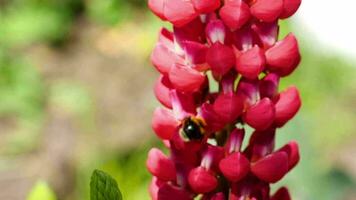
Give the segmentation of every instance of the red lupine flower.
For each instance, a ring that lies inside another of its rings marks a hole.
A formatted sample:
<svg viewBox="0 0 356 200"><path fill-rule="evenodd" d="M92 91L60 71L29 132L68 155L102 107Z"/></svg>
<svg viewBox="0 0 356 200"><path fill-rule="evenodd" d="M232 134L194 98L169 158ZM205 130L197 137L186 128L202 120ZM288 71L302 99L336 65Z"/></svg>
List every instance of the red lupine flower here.
<svg viewBox="0 0 356 200"><path fill-rule="evenodd" d="M158 42L151 56L151 61L161 75L156 82L154 89L155 96L164 107L155 109L151 127L169 151L168 157L155 147L149 151L146 165L153 178L149 189L152 200L192 200L198 197L204 200L291 200L287 187L281 187L273 196L270 191L270 185L280 180L297 165L300 159L298 143L292 141L276 150L274 145L278 130L296 115L302 104L297 88L292 86L283 91L279 91L279 78L290 75L296 68L301 59L298 44L294 35L290 34L281 41L277 41L279 31L278 20L286 18L294 14L300 5L301 0L149 0L149 7L158 17L173 24L173 31L171 32L164 28L160 31ZM242 145L245 135L245 125L254 129L247 145ZM214 91L208 85L216 81L219 91Z"/></svg>

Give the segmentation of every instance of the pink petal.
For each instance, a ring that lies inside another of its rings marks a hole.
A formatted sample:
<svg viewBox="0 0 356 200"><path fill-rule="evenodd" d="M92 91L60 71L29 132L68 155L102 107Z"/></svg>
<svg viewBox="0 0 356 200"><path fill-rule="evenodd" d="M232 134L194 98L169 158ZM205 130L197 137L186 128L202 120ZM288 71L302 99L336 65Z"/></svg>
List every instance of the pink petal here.
<svg viewBox="0 0 356 200"><path fill-rule="evenodd" d="M301 58L299 50L298 43L295 37L291 32L290 34L286 36L283 40L278 42L272 47L266 51L266 57L268 68L271 71L275 72L279 75L282 76L286 76L292 73L298 65L300 62Z"/></svg>
<svg viewBox="0 0 356 200"><path fill-rule="evenodd" d="M268 98L265 98L261 100L256 104L248 109L244 115L244 119L246 123L257 130L264 130L271 126L273 122L275 119L275 110L273 102Z"/></svg>
<svg viewBox="0 0 356 200"><path fill-rule="evenodd" d="M155 176L161 180L166 181L174 181L176 178L176 170L173 161L171 160L163 154L160 150L156 148L152 148L149 152L148 154L148 158L146 162L146 165L150 173Z"/></svg>
<svg viewBox="0 0 356 200"><path fill-rule="evenodd" d="M226 122L233 122L242 114L243 106L241 98L237 95L232 93L228 94L220 94L214 103L214 110L221 119Z"/></svg>
<svg viewBox="0 0 356 200"><path fill-rule="evenodd" d="M194 102L194 99L191 93L183 93L179 92L176 90L171 90L170 94L172 102L173 112L176 119L181 120L182 120L188 117L197 115L196 114L196 106Z"/></svg>
<svg viewBox="0 0 356 200"><path fill-rule="evenodd" d="M164 183L165 182L156 178L158 177L153 177L149 186L149 190L150 196L152 200L157 200L158 198L158 193L159 189Z"/></svg>
<svg viewBox="0 0 356 200"><path fill-rule="evenodd" d="M230 29L235 30L241 28L250 18L250 11L249 7L244 1L240 0L229 0L231 1L226 1L225 5L221 8L220 12L220 16L224 22Z"/></svg>
<svg viewBox="0 0 356 200"><path fill-rule="evenodd" d="M208 49L208 47L203 44L197 43L199 42L189 41L185 41L181 44L183 45L183 49L185 52L186 60L189 64L194 65L202 64L206 63L206 56Z"/></svg>
<svg viewBox="0 0 356 200"><path fill-rule="evenodd" d="M225 124L215 112L212 104L204 103L201 107L201 115L207 124L207 125L206 129L210 132L215 132L221 130L225 125Z"/></svg>
<svg viewBox="0 0 356 200"><path fill-rule="evenodd" d="M164 15L164 11L165 5L167 0L149 0L148 2L148 6L155 15L156 15L163 20L167 20L166 19Z"/></svg>
<svg viewBox="0 0 356 200"><path fill-rule="evenodd" d="M156 82L154 88L154 93L156 97L160 102L160 103L166 107L171 109L172 108L172 104L170 96L170 92L172 88L172 86L170 82L168 77L161 75Z"/></svg>
<svg viewBox="0 0 356 200"><path fill-rule="evenodd" d="M287 153L288 157L288 162L289 166L288 169L290 170L294 168L298 163L300 159L299 151L299 147L297 142L295 141L291 141L286 145L279 149L278 151Z"/></svg>
<svg viewBox="0 0 356 200"><path fill-rule="evenodd" d="M279 30L278 21L276 21L271 23L259 22L255 22L251 27L257 34L264 48L267 49L274 45L277 42Z"/></svg>
<svg viewBox="0 0 356 200"><path fill-rule="evenodd" d="M205 43L205 34L204 32L205 28L205 24L201 21L199 17L198 17L191 21L187 24L183 26L178 27L176 26L173 27L174 37L175 42L181 46L183 48L184 48L184 44L182 44L183 42L188 41L192 41L196 42Z"/></svg>
<svg viewBox="0 0 356 200"><path fill-rule="evenodd" d="M251 49L247 50L247 51L242 53L242 55L237 58L236 61L236 65L235 67L238 72L243 76L250 79L256 79L261 72L263 71L265 64L266 60L265 58L264 51L261 49L256 45Z"/></svg>
<svg viewBox="0 0 356 200"><path fill-rule="evenodd" d="M158 196L157 200L193 200L193 198L189 192L188 191L173 185L168 183L165 183L160 187L158 192Z"/></svg>
<svg viewBox="0 0 356 200"><path fill-rule="evenodd" d="M288 157L286 153L284 152L277 152L272 154L271 154L261 159L256 162L251 164L251 170L258 178L262 180L270 183L274 183L280 180L288 171Z"/></svg>
<svg viewBox="0 0 356 200"><path fill-rule="evenodd" d="M299 110L301 106L301 101L299 93L296 87L295 86L291 86L284 91L280 93L279 97L276 103L275 102L276 115L275 124L279 127L281 127L296 115Z"/></svg>
<svg viewBox="0 0 356 200"><path fill-rule="evenodd" d="M239 83L237 89L237 94L242 97L245 110L254 105L260 99L259 94L259 84L258 80L251 80L243 78L239 81Z"/></svg>
<svg viewBox="0 0 356 200"><path fill-rule="evenodd" d="M291 200L291 197L287 188L283 187L281 188L272 196L271 200Z"/></svg>
<svg viewBox="0 0 356 200"><path fill-rule="evenodd" d="M210 43L214 43L219 42L222 44L224 44L226 36L226 32L224 23L220 20L210 20L206 27L205 32L206 32L206 36Z"/></svg>
<svg viewBox="0 0 356 200"><path fill-rule="evenodd" d="M256 42L256 35L255 37L250 27L248 26L246 26L239 29L234 32L234 43L237 48L237 49L241 51L251 49Z"/></svg>
<svg viewBox="0 0 356 200"><path fill-rule="evenodd" d="M199 90L205 81L206 78L204 74L193 69L187 66L186 66L179 64L174 64L170 71L169 76L169 78L173 86L178 90L184 92L195 92Z"/></svg>
<svg viewBox="0 0 356 200"><path fill-rule="evenodd" d="M226 151L227 153L231 154L231 153L240 151L245 134L245 130L243 129L239 129L235 128L230 134L225 145Z"/></svg>
<svg viewBox="0 0 356 200"><path fill-rule="evenodd" d="M190 171L188 181L189 179L189 184L194 192L201 194L202 193L207 193L212 191L217 187L218 183L217 179L214 174L214 173L202 167L198 167Z"/></svg>
<svg viewBox="0 0 356 200"><path fill-rule="evenodd" d="M256 18L266 22L272 22L276 20L280 15L283 10L283 0L257 0L251 7L251 11L252 15L256 17Z"/></svg>
<svg viewBox="0 0 356 200"><path fill-rule="evenodd" d="M160 73L166 74L169 73L170 70L173 65L177 59L176 54L165 47L165 46L159 43L155 46L155 47L151 55L151 59L152 63Z"/></svg>
<svg viewBox="0 0 356 200"><path fill-rule="evenodd" d="M283 10L280 16L281 19L284 19L289 17L293 15L298 9L301 4L301 0L284 0Z"/></svg>
<svg viewBox="0 0 356 200"><path fill-rule="evenodd" d="M219 146L214 146L209 144L203 154L201 161L201 166L207 169L217 170L219 168L219 164L220 160L224 158L224 156L225 152L223 147Z"/></svg>
<svg viewBox="0 0 356 200"><path fill-rule="evenodd" d="M198 14L193 5L191 1L183 0L168 0L165 5L164 14L164 15L168 21L172 23L174 25L179 27L184 25L188 23L194 19Z"/></svg>
<svg viewBox="0 0 356 200"><path fill-rule="evenodd" d="M261 98L267 97L271 99L274 99L278 94L278 89L280 77L276 74L272 73L269 73L261 80L259 85L260 93Z"/></svg>
<svg viewBox="0 0 356 200"><path fill-rule="evenodd" d="M220 7L220 0L192 0L194 6L197 11L201 13L209 13L214 11L215 10Z"/></svg>
<svg viewBox="0 0 356 200"><path fill-rule="evenodd" d="M222 76L223 75L227 73L235 64L235 56L232 48L228 46L222 44L218 42L219 43L214 43L209 49L207 53L207 62L210 66L213 73L213 74Z"/></svg>
<svg viewBox="0 0 356 200"><path fill-rule="evenodd" d="M220 161L219 167L224 176L230 181L235 182L239 181L246 176L249 171L250 165L249 161L244 155L239 152L232 153L234 154L229 155Z"/></svg>
<svg viewBox="0 0 356 200"><path fill-rule="evenodd" d="M157 108L154 113L153 116L152 123L152 127L155 132L159 138L169 140L177 130L180 123L178 122L171 111L167 109L161 108Z"/></svg>

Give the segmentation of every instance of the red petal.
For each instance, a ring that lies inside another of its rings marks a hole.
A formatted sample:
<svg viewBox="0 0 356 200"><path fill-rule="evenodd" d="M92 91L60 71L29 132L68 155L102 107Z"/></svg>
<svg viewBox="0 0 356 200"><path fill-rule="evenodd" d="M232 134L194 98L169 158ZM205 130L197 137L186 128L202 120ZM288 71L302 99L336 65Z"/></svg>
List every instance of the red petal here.
<svg viewBox="0 0 356 200"><path fill-rule="evenodd" d="M174 25L179 27L184 25L188 23L194 19L198 14L194 8L194 7L191 1L183 0L168 0L166 3L164 11L164 15L167 19L169 21Z"/></svg>
<svg viewBox="0 0 356 200"><path fill-rule="evenodd" d="M222 76L223 75L227 73L235 64L235 56L232 48L229 47L218 42L219 43L214 43L209 49L207 53L207 62L210 66L213 73L213 74Z"/></svg>
<svg viewBox="0 0 356 200"><path fill-rule="evenodd" d="M276 74L272 73L269 73L261 80L259 85L260 93L260 97L262 98L267 97L271 99L272 99L278 95L278 89L280 77Z"/></svg>
<svg viewBox="0 0 356 200"><path fill-rule="evenodd" d="M217 179L213 173L213 172L210 171L202 167L198 167L190 171L188 181L189 179L189 184L194 192L199 193L207 193L212 191L217 187L218 183Z"/></svg>
<svg viewBox="0 0 356 200"><path fill-rule="evenodd" d="M242 55L237 58L236 61L236 65L235 67L238 72L243 76L250 79L256 79L261 72L263 71L265 64L266 60L265 58L264 51L261 49L256 45L251 49L247 50L247 51L242 53Z"/></svg>
<svg viewBox="0 0 356 200"><path fill-rule="evenodd" d="M251 27L257 34L259 38L265 49L269 48L277 42L279 30L278 21L274 21L276 22L269 23L259 22L255 22Z"/></svg>
<svg viewBox="0 0 356 200"><path fill-rule="evenodd" d="M158 192L158 196L157 200L193 200L193 199L188 191L184 190L183 189L168 183L165 183L165 184L161 186Z"/></svg>
<svg viewBox="0 0 356 200"><path fill-rule="evenodd" d="M166 157L160 150L156 148L152 148L149 152L148 154L148 158L146 162L146 165L150 173L155 176L164 181L174 181L176 178L176 170L173 161Z"/></svg>
<svg viewBox="0 0 356 200"><path fill-rule="evenodd" d="M220 15L225 24L231 29L234 30L241 28L250 18L250 11L249 7L244 1L240 0L235 0L231 1L231 0L230 1L226 1L225 5L221 8L220 13Z"/></svg>
<svg viewBox="0 0 356 200"><path fill-rule="evenodd" d="M149 0L148 2L148 6L154 14L161 18L162 20L166 20L165 16L164 15L164 9L166 2L166 0Z"/></svg>
<svg viewBox="0 0 356 200"><path fill-rule="evenodd" d="M162 104L166 107L171 109L172 108L172 104L170 96L170 92L172 88L172 86L170 82L168 77L161 75L157 81L156 82L154 88L154 93L156 97L160 102Z"/></svg>
<svg viewBox="0 0 356 200"><path fill-rule="evenodd" d="M281 76L286 76L292 73L298 65L300 62L301 58L299 50L298 43L294 35L292 33L288 35L283 39L284 40L278 42L272 47L266 51L266 57L268 68L271 71L275 72Z"/></svg>
<svg viewBox="0 0 356 200"><path fill-rule="evenodd" d="M295 167L298 163L300 159L299 151L299 147L297 142L295 141L291 141L286 145L279 149L278 151L287 153L289 161L288 162L289 166L288 169L290 170Z"/></svg>
<svg viewBox="0 0 356 200"><path fill-rule="evenodd" d="M169 78L173 86L178 90L184 92L195 92L199 90L205 81L206 78L204 74L193 69L187 66L186 66L179 64L175 64L171 69L169 74Z"/></svg>
<svg viewBox="0 0 356 200"><path fill-rule="evenodd" d="M293 15L298 9L301 3L301 0L284 0L283 12L281 13L280 18L283 19L287 18Z"/></svg>
<svg viewBox="0 0 356 200"><path fill-rule="evenodd" d="M272 200L291 200L291 197L287 188L283 187L281 188L275 193L271 199Z"/></svg>
<svg viewBox="0 0 356 200"><path fill-rule="evenodd" d="M275 102L276 115L275 124L279 127L283 126L286 123L296 115L299 110L301 106L301 101L299 93L296 87L292 86L286 90L280 93L279 97L276 103Z"/></svg>
<svg viewBox="0 0 356 200"><path fill-rule="evenodd" d="M216 113L220 116L223 121L228 122L232 122L236 120L241 114L243 109L243 106L241 98L238 95L229 93L231 94L220 94L214 103L214 109Z"/></svg>
<svg viewBox="0 0 356 200"><path fill-rule="evenodd" d="M249 171L249 167L250 168L248 159L242 154L239 152L235 152L221 160L219 165L220 169L223 174L229 181L236 182L240 180L246 176Z"/></svg>
<svg viewBox="0 0 356 200"><path fill-rule="evenodd" d="M220 7L220 0L192 0L193 6L194 4L195 9L201 13L208 13L212 12L216 9Z"/></svg>
<svg viewBox="0 0 356 200"><path fill-rule="evenodd" d="M224 44L226 36L226 32L224 23L220 20L211 20L207 25L205 30L206 34L206 36L208 39L210 43L214 43L219 42L222 44Z"/></svg>
<svg viewBox="0 0 356 200"><path fill-rule="evenodd" d="M251 165L251 170L258 178L262 180L270 183L274 183L280 180L288 171L288 157L286 153L284 152L278 152L271 154L259 160Z"/></svg>
<svg viewBox="0 0 356 200"><path fill-rule="evenodd" d="M257 130L264 130L268 128L273 122L275 118L275 110L273 102L268 98L265 98L261 100L256 104L248 109L246 113L244 115L244 119L246 123Z"/></svg>
<svg viewBox="0 0 356 200"><path fill-rule="evenodd" d="M158 137L169 140L177 130L179 123L176 119L171 111L167 109L161 108L157 108L153 114L152 125L153 130L154 130Z"/></svg>
<svg viewBox="0 0 356 200"><path fill-rule="evenodd" d="M251 7L251 13L257 18L263 21L268 22L272 22L276 20L280 15L283 10L283 0L257 0Z"/></svg>

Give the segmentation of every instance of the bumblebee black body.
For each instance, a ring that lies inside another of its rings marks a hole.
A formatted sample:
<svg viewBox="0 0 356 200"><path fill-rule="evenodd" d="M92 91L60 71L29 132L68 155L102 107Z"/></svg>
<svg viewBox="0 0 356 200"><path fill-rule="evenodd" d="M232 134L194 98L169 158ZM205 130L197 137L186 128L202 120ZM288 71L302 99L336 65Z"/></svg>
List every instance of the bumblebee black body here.
<svg viewBox="0 0 356 200"><path fill-rule="evenodd" d="M182 131L183 136L185 139L190 141L195 140L201 140L204 138L205 130L204 128L205 124L203 120L198 118L191 117L187 117L183 122Z"/></svg>

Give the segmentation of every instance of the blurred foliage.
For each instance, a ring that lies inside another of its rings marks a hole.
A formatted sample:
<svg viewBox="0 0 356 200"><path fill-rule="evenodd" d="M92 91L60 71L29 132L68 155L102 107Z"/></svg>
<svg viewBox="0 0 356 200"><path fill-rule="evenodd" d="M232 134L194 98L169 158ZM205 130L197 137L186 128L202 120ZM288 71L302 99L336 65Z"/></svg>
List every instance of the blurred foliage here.
<svg viewBox="0 0 356 200"><path fill-rule="evenodd" d="M43 181L38 181L34 186L30 192L27 198L27 200L55 200L57 199L56 196L47 183Z"/></svg>

